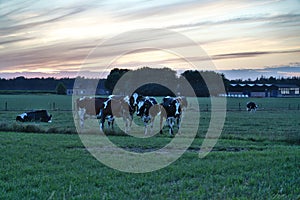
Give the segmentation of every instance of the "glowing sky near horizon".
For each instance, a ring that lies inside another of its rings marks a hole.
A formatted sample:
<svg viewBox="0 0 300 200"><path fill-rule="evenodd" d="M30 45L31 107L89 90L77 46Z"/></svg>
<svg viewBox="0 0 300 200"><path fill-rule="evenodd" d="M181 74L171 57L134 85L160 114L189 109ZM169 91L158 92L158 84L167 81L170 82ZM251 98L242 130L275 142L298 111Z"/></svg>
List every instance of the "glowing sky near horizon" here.
<svg viewBox="0 0 300 200"><path fill-rule="evenodd" d="M147 1L127 0L129 1L67 0L63 1L59 0L48 1L44 0L13 0L11 1L0 1L0 78L2 73L43 73L52 76L74 76L81 68L84 61L89 67L85 71L106 72L110 69L100 60L114 59L119 56L117 51L105 52L97 54L97 59L86 59L90 52L99 44L124 32L147 28L161 28L175 31L189 38L202 48L212 60L217 70L233 70L274 68L282 66L296 69L294 73L290 70L288 75L299 75L300 61L300 0L236 0L225 1L215 0L165 1L151 0ZM123 56L115 62L113 67L136 66L144 60L146 65L161 65L179 70L184 70L190 67L172 55L165 52L150 51ZM168 40L167 36L161 34L160 39ZM120 41L123 46L125 41ZM116 40L116 49L118 44Z"/></svg>

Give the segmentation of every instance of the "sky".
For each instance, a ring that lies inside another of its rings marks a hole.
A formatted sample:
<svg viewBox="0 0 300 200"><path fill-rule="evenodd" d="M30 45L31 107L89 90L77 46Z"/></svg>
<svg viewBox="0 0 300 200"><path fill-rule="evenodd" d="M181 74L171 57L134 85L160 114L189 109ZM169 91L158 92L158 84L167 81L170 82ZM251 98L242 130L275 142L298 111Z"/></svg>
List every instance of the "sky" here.
<svg viewBox="0 0 300 200"><path fill-rule="evenodd" d="M213 70L223 73L230 79L254 79L261 76L272 76L279 77L300 76L300 0L188 0L184 1L138 0L121 1L113 0L63 0L17 0L7 1L1 0L0 5L0 78L11 78L19 76L32 77L75 77L79 75L103 78L115 67L133 69L144 66L158 66L169 67L180 72L188 69L205 70Z"/></svg>

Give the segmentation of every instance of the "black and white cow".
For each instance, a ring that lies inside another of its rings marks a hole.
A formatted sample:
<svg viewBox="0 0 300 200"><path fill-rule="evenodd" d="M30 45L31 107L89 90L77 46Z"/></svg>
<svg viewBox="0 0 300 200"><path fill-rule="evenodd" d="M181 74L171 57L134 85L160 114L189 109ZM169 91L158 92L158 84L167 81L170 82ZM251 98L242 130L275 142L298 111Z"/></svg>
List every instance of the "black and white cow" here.
<svg viewBox="0 0 300 200"><path fill-rule="evenodd" d="M101 97L83 97L76 100L76 106L80 122L80 127L83 128L84 126L84 120L88 118L99 118L99 114L102 107L103 109L103 105L108 99L109 98Z"/></svg>
<svg viewBox="0 0 300 200"><path fill-rule="evenodd" d="M16 121L25 122L51 122L52 115L49 115L47 111L45 110L34 110L32 111L26 112L21 114L16 117Z"/></svg>
<svg viewBox="0 0 300 200"><path fill-rule="evenodd" d="M140 116L144 124L145 129L144 134L147 135L148 129L148 125L150 125L150 133L152 136L153 128L153 124L156 116L160 114L160 107L154 97L147 97L140 98L138 102L137 115L138 116Z"/></svg>
<svg viewBox="0 0 300 200"><path fill-rule="evenodd" d="M140 95L137 93L133 93L130 98L129 101L132 108L134 108L135 112L137 109L137 108L139 101L141 101L144 97Z"/></svg>
<svg viewBox="0 0 300 200"><path fill-rule="evenodd" d="M247 107L247 111L251 112L251 111L255 112L258 107L254 102L247 102L246 107Z"/></svg>
<svg viewBox="0 0 300 200"><path fill-rule="evenodd" d="M101 108L99 116L100 120L100 130L103 131L105 119L107 119L110 125L111 122L111 128L113 129L114 118L123 118L123 120L125 124L125 131L127 134L132 123L133 117L134 111L135 113L135 108L137 104L137 99L138 95L136 93L131 96L124 96L112 95L103 103L103 107Z"/></svg>
<svg viewBox="0 0 300 200"><path fill-rule="evenodd" d="M161 111L160 126L160 132L162 135L162 124L164 117L166 120L166 122L169 128L169 134L172 135L174 134L173 126L175 125L175 121L177 123L178 131L179 134L180 132L180 128L182 111L182 107L185 106L186 108L187 104L186 98L185 97L183 102L183 97L172 97L166 96L168 97L163 98L163 102L160 104L162 107Z"/></svg>

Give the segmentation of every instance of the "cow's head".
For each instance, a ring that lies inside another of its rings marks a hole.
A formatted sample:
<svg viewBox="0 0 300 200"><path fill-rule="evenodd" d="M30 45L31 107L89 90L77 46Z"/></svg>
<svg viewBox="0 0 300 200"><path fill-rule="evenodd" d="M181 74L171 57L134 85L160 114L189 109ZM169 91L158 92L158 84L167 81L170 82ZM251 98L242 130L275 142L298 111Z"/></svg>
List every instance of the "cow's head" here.
<svg viewBox="0 0 300 200"><path fill-rule="evenodd" d="M131 97L130 98L130 105L133 107L137 106L138 102L138 97L140 96L136 93L133 93Z"/></svg>
<svg viewBox="0 0 300 200"><path fill-rule="evenodd" d="M132 98L128 96L126 96L120 101L121 103L121 104L123 112L129 113L132 116L135 111L135 107L132 104Z"/></svg>
<svg viewBox="0 0 300 200"><path fill-rule="evenodd" d="M177 98L180 103L181 108L185 108L189 105L188 104L186 97L181 96L177 97Z"/></svg>

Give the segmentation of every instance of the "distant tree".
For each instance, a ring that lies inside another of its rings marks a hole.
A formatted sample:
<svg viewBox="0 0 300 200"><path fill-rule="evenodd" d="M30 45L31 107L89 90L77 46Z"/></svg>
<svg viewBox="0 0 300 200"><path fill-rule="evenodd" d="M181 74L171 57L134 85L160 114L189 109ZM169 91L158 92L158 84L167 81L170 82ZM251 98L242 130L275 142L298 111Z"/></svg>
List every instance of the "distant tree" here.
<svg viewBox="0 0 300 200"><path fill-rule="evenodd" d="M225 92L227 85L228 87L229 82L230 81L225 78L224 74L219 74L213 71L205 71L191 70L187 70L181 74L190 84L194 90L194 91L196 95L201 97L216 96L220 94Z"/></svg>
<svg viewBox="0 0 300 200"><path fill-rule="evenodd" d="M104 84L106 88L112 92L119 79L127 72L130 70L126 69L122 69L114 68L107 77L107 78Z"/></svg>
<svg viewBox="0 0 300 200"><path fill-rule="evenodd" d="M61 95L65 95L66 93L66 86L61 82L59 82L56 87L56 93Z"/></svg>
<svg viewBox="0 0 300 200"><path fill-rule="evenodd" d="M275 79L272 75L270 78L269 76L269 83L275 83L276 81L276 77Z"/></svg>
<svg viewBox="0 0 300 200"><path fill-rule="evenodd" d="M200 72L196 70L187 70L181 74L190 84L194 90L195 94L198 96L206 97L209 96L209 92L206 84Z"/></svg>

